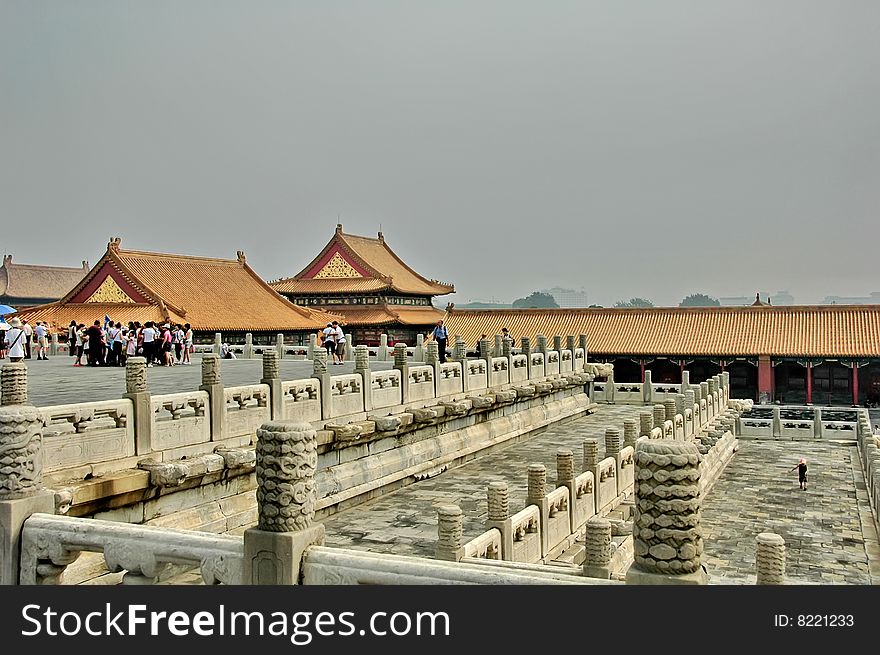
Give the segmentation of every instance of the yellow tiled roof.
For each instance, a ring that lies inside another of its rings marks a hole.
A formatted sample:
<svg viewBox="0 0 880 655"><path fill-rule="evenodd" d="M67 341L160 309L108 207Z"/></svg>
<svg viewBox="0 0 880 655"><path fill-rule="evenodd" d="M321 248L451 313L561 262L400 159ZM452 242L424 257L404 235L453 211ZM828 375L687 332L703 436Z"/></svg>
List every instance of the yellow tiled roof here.
<svg viewBox="0 0 880 655"><path fill-rule="evenodd" d="M421 325L425 326L432 325L445 316L443 312L431 307L392 306L385 305L381 307L360 308L348 306L335 310L344 316L344 324L365 326L374 325L385 325L395 323L406 325Z"/></svg>
<svg viewBox="0 0 880 655"><path fill-rule="evenodd" d="M22 317L41 315L57 327L64 327L73 319L90 322L107 314L121 322L140 319L132 316L151 314L146 320L158 320L167 316L176 321L191 324L196 331L280 331L316 329L339 317L332 314L295 305L279 295L248 266L243 253L239 252L237 260L230 260L126 250L121 249L117 239L110 242L106 253L85 278L60 301L21 312ZM105 266L110 265L148 299L148 304L112 303L101 309L97 303L69 303Z"/></svg>
<svg viewBox="0 0 880 655"><path fill-rule="evenodd" d="M58 299L62 297L76 285L88 272L87 262L83 262L83 266L75 268L22 264L14 263L11 256L6 255L3 260L3 264L0 268L0 296L42 299Z"/></svg>
<svg viewBox="0 0 880 655"><path fill-rule="evenodd" d="M784 306L639 308L534 309L520 310L453 310L445 316L449 335L461 335L467 344L475 343L482 333L494 335L506 326L515 339L528 335L533 341L538 332L548 337L587 334L589 352L613 355L665 355L819 357L880 357L880 305L853 306L828 305L824 306Z"/></svg>
<svg viewBox="0 0 880 655"><path fill-rule="evenodd" d="M380 232L378 239L345 234L339 224L334 235L314 260L295 276L272 282L271 286L280 292L289 293L329 293L366 292L384 289L392 289L400 293L427 295L444 295L454 292L454 285L426 279L407 265L390 249ZM371 276L362 278L313 279L304 277L334 246L338 246L362 268Z"/></svg>

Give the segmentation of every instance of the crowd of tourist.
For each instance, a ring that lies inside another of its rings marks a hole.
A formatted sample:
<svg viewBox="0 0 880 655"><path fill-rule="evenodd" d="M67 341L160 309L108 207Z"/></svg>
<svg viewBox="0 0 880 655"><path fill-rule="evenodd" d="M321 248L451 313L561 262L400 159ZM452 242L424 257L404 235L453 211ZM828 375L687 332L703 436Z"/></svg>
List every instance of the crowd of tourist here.
<svg viewBox="0 0 880 655"><path fill-rule="evenodd" d="M156 323L149 321L142 325L138 322L130 322L125 326L106 317L103 326L98 319L89 327L72 321L68 328L68 342L70 346L70 355L75 358L74 366L124 366L128 356L142 356L146 358L148 368L157 365L170 367L176 364L190 365L193 349L193 331L190 324Z"/></svg>
<svg viewBox="0 0 880 655"><path fill-rule="evenodd" d="M66 336L70 355L74 360L73 366L124 366L127 358L133 356L145 356L148 367L159 366L190 365L193 348L193 331L190 324L172 324L169 320L161 324L154 322L128 322L126 326L106 316L104 322L96 319L90 327L72 320L68 327ZM8 358L13 362L32 359L47 360L49 352L49 325L39 320L34 326L14 315L8 322L0 316L0 359Z"/></svg>

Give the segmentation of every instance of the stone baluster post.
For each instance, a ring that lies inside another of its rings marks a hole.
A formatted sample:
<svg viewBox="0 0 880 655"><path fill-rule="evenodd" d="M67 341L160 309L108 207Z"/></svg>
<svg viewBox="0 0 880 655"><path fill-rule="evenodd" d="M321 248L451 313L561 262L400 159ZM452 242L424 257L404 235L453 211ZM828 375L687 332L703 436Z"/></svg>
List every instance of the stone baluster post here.
<svg viewBox="0 0 880 655"><path fill-rule="evenodd" d="M253 336L251 332L247 332L245 335L245 341L242 355L243 359L249 359L253 358L254 354L253 347Z"/></svg>
<svg viewBox="0 0 880 655"><path fill-rule="evenodd" d="M579 347L584 350L584 363L586 364L588 357L588 342L586 334L579 334Z"/></svg>
<svg viewBox="0 0 880 655"><path fill-rule="evenodd" d="M756 565L756 585L783 585L785 581L785 541L779 534L765 532L757 534Z"/></svg>
<svg viewBox="0 0 880 655"><path fill-rule="evenodd" d="M654 426L654 420L652 412L646 410L639 413L639 436L644 436L649 437Z"/></svg>
<svg viewBox="0 0 880 655"><path fill-rule="evenodd" d="M646 369L644 373L644 380L642 384L643 402L646 405L654 403L655 396L652 381L652 372Z"/></svg>
<svg viewBox="0 0 880 655"><path fill-rule="evenodd" d="M548 349L547 338L542 334L538 334L536 337L536 351L541 352L544 356L545 366L546 364L546 357Z"/></svg>
<svg viewBox="0 0 880 655"><path fill-rule="evenodd" d="M512 340L508 337L504 337L501 341L501 356L509 359L512 355Z"/></svg>
<svg viewBox="0 0 880 655"><path fill-rule="evenodd" d="M569 449L558 449L556 455L557 472L556 483L557 488L563 486L568 488L569 492L569 501L573 506L574 500L577 498L575 480L576 476L574 458L573 452ZM571 521L569 530L573 533L577 531L576 519L572 510L569 514Z"/></svg>
<svg viewBox="0 0 880 655"><path fill-rule="evenodd" d="M59 350L59 339L57 333L53 332L51 335L50 344L50 355L57 355Z"/></svg>
<svg viewBox="0 0 880 655"><path fill-rule="evenodd" d="M492 348L489 339L481 339L479 342L479 358L485 360L487 364L487 370L490 374L492 370L491 360L492 358Z"/></svg>
<svg viewBox="0 0 880 655"><path fill-rule="evenodd" d="M441 366L439 358L439 346L437 342L432 340L426 344L425 353L425 363L433 368L434 391L434 397L439 397L439 384L442 377L441 370Z"/></svg>
<svg viewBox="0 0 880 655"><path fill-rule="evenodd" d="M686 405L686 399L684 393L680 393L675 395L674 399L675 405L675 412L676 414L684 416Z"/></svg>
<svg viewBox="0 0 880 655"><path fill-rule="evenodd" d="M317 439L315 431L309 423L286 421L265 422L257 431L256 462L258 525L245 531L242 583L253 585L299 585L302 555L309 546L324 544L324 526L320 523L313 525L316 502Z"/></svg>
<svg viewBox="0 0 880 655"><path fill-rule="evenodd" d="M502 356L502 338L500 334L494 334L494 344L492 348L491 356L496 357Z"/></svg>
<svg viewBox="0 0 880 655"><path fill-rule="evenodd" d="M714 415L714 411L712 405L712 401L708 381L700 382L701 394L701 399L706 399L707 411L707 416L703 416L704 423L711 419Z"/></svg>
<svg viewBox="0 0 880 655"><path fill-rule="evenodd" d="M313 333L310 333L307 348L307 359L312 360L314 356L314 353L318 346L317 341L317 335Z"/></svg>
<svg viewBox="0 0 880 655"><path fill-rule="evenodd" d="M576 343L574 335L567 335L565 341L565 348L571 352L572 360L572 367L574 360L574 352L576 348Z"/></svg>
<svg viewBox="0 0 880 655"><path fill-rule="evenodd" d="M388 334L380 334L380 343L377 354L377 361L388 361Z"/></svg>
<svg viewBox="0 0 880 655"><path fill-rule="evenodd" d="M279 358L276 351L266 349L262 355L262 362L263 376L260 383L268 385L270 393L270 416L272 420L280 420L284 418L284 408L280 375L279 370Z"/></svg>
<svg viewBox="0 0 880 655"><path fill-rule="evenodd" d="M359 345L354 348L355 354L355 363L354 372L362 377L362 384L364 404L364 410L368 412L373 409L372 402L372 385L371 372L369 358L369 348L365 345Z"/></svg>
<svg viewBox="0 0 880 655"><path fill-rule="evenodd" d="M279 360L284 359L284 336L281 332L276 335L276 343L275 347Z"/></svg>
<svg viewBox="0 0 880 655"><path fill-rule="evenodd" d="M772 409L772 434L774 438L779 438L782 436L781 429L782 431L781 414L781 406L775 405Z"/></svg>
<svg viewBox="0 0 880 655"><path fill-rule="evenodd" d="M218 441L223 439L225 434L226 406L225 391L222 383L221 360L220 356L215 354L205 354L202 359L202 383L198 389L207 392L210 410L210 428L212 441ZM138 433L139 442L140 437Z"/></svg>
<svg viewBox="0 0 880 655"><path fill-rule="evenodd" d="M726 406L729 401L730 397L730 379L729 372L725 371L721 373L721 376L724 394L724 405Z"/></svg>
<svg viewBox="0 0 880 655"><path fill-rule="evenodd" d="M146 359L142 357L129 357L126 361L126 393L122 396L132 401L132 411L133 429L135 437L135 447L137 455L145 455L152 452L152 417L151 396L148 389ZM213 401L209 396L209 401L213 406ZM205 355L206 359L212 355Z"/></svg>
<svg viewBox="0 0 880 655"><path fill-rule="evenodd" d="M27 367L22 361L3 365L0 371L0 475L0 585L18 585L20 577L20 554L22 527L27 518L35 513L55 513L54 493L42 488L42 434L43 420L42 413L28 402Z"/></svg>
<svg viewBox="0 0 880 655"><path fill-rule="evenodd" d="M562 341L562 336L558 335L554 335L553 340L553 350L561 354L563 339Z"/></svg>
<svg viewBox="0 0 880 655"><path fill-rule="evenodd" d="M488 514L486 524L487 529L497 528L501 533L502 538L501 559L506 560L513 560L513 533L510 519L509 498L509 491L507 483L502 481L497 481L489 484L487 491Z"/></svg>
<svg viewBox="0 0 880 655"><path fill-rule="evenodd" d="M681 373L682 378L680 387L680 391L683 395L690 387L690 372L686 370L682 370Z"/></svg>
<svg viewBox="0 0 880 655"><path fill-rule="evenodd" d="M666 418L666 413L665 406L661 404L654 404L653 409L654 427L658 427L662 429Z"/></svg>
<svg viewBox="0 0 880 655"><path fill-rule="evenodd" d="M585 557L583 564L583 572L584 576L593 578L610 579L611 575L610 565L612 557L611 523L606 518L595 516L587 521L585 528L585 543L584 547Z"/></svg>
<svg viewBox="0 0 880 655"><path fill-rule="evenodd" d="M332 410L332 393L331 376L328 369L328 352L325 348L320 348L315 351L313 361L313 370L312 377L319 380L321 405L321 415L322 419L327 419L331 418Z"/></svg>
<svg viewBox="0 0 880 655"><path fill-rule="evenodd" d="M699 430L699 413L698 409L695 409L695 394L692 388L684 392L685 402L685 409L690 409L692 413L691 428L691 439Z"/></svg>
<svg viewBox="0 0 880 655"><path fill-rule="evenodd" d="M639 435L638 425L635 419L624 419L624 442L623 440L624 447L632 447L634 448ZM648 433L650 435L650 429Z"/></svg>
<svg viewBox="0 0 880 655"><path fill-rule="evenodd" d="M533 379L531 357L531 338L524 336L520 340L520 354L525 355L527 364L528 378L529 380Z"/></svg>
<svg viewBox="0 0 880 655"><path fill-rule="evenodd" d="M703 543L701 525L700 456L697 446L690 442L663 440L639 440L634 459L635 494L633 528L634 560L626 575L626 584L708 584L708 576L701 562Z"/></svg>
<svg viewBox="0 0 880 655"><path fill-rule="evenodd" d="M409 372L407 351L407 347L405 343L397 342L394 348L394 369L400 371L401 383L402 404L409 403Z"/></svg>
<svg viewBox="0 0 880 655"><path fill-rule="evenodd" d="M605 386L606 392L605 394L606 402L614 404L616 399L616 394L615 377L613 367L611 371L607 377Z"/></svg>
<svg viewBox="0 0 880 655"><path fill-rule="evenodd" d="M426 354L425 350L424 335L421 333L416 333L416 343L414 353L414 362L426 362L425 358Z"/></svg>
<svg viewBox="0 0 880 655"><path fill-rule="evenodd" d="M215 335L213 347L213 353L219 355L220 355L221 351L222 341L222 333L218 332Z"/></svg>
<svg viewBox="0 0 880 655"><path fill-rule="evenodd" d="M814 406L813 433L815 439L821 439L823 435L823 428L822 409L818 406Z"/></svg>
<svg viewBox="0 0 880 655"><path fill-rule="evenodd" d="M463 339L460 335L455 335L455 344L453 350L453 359L459 363L461 367L462 385L462 390L467 393L468 389L468 371L467 346Z"/></svg>
<svg viewBox="0 0 880 655"><path fill-rule="evenodd" d="M666 399L663 404L665 411L665 420L673 421L676 413L676 402L674 398L672 399Z"/></svg>
<svg viewBox="0 0 880 655"><path fill-rule="evenodd" d="M549 503L546 496L547 492L546 486L546 467L542 464L531 464L528 468L528 487L526 505L535 505L539 508L540 518L541 538L542 558L546 556L549 551L547 529L549 518Z"/></svg>
<svg viewBox="0 0 880 655"><path fill-rule="evenodd" d="M625 491L621 486L621 457L620 453L621 443L621 437L619 428L613 427L608 427L605 431L605 458L612 457L615 461L615 478L618 496Z"/></svg>
<svg viewBox="0 0 880 655"><path fill-rule="evenodd" d="M692 385L690 390L694 393L694 401L697 407L697 408L694 418L694 430L695 434L700 432L707 419L706 414L702 409L701 405L702 397L702 387L699 385Z"/></svg>
<svg viewBox="0 0 880 655"><path fill-rule="evenodd" d="M594 512L599 512L599 493L598 493L600 477L599 472L599 451L597 439L585 439L583 442L583 472L590 472L593 474L594 494L593 494L595 505Z"/></svg>
<svg viewBox="0 0 880 655"><path fill-rule="evenodd" d="M463 556L463 519L462 510L456 505L442 505L437 508L438 518L438 541L434 558L452 561L460 561Z"/></svg>

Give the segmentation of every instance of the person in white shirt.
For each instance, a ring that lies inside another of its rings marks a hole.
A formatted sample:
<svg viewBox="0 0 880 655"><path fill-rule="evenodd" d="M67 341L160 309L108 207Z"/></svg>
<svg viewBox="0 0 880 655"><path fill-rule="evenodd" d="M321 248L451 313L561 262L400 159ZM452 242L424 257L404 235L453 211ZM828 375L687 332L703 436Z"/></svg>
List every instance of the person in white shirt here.
<svg viewBox="0 0 880 655"><path fill-rule="evenodd" d="M48 331L46 325L41 322L37 322L35 329L35 333L38 347L37 355L38 354L37 360L47 360L48 350Z"/></svg>
<svg viewBox="0 0 880 655"><path fill-rule="evenodd" d="M24 338L25 342L25 352L24 359L31 359L31 350L33 335L33 327L25 319L22 323L22 328L24 332L25 336Z"/></svg>
<svg viewBox="0 0 880 655"><path fill-rule="evenodd" d="M155 341L157 334L152 322L147 322L141 333L143 338L142 340L144 355L147 361L147 367L153 367L153 361L156 355L154 349Z"/></svg>
<svg viewBox="0 0 880 655"><path fill-rule="evenodd" d="M26 342L27 336L22 326L21 320L17 317L13 317L9 322L10 328L6 335L7 344L9 357L11 362L18 362L24 360L26 353Z"/></svg>
<svg viewBox="0 0 880 655"><path fill-rule="evenodd" d="M344 361L346 345L346 337L342 328L337 321L333 321L332 323L336 345L335 356L336 361L333 363L339 365L343 365Z"/></svg>
<svg viewBox="0 0 880 655"><path fill-rule="evenodd" d="M335 329L332 323L328 323L326 328L323 331L323 347L327 350L328 358L335 364L335 352L336 348L335 335Z"/></svg>

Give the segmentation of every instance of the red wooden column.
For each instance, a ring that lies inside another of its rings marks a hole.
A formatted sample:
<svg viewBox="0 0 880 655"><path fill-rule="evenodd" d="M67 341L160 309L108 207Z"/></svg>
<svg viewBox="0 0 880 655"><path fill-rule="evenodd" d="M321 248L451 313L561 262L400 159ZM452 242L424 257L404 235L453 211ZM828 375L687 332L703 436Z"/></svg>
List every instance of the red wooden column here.
<svg viewBox="0 0 880 655"><path fill-rule="evenodd" d="M640 360L641 378L641 383L644 383L645 379L645 374L646 366L644 360Z"/></svg>
<svg viewBox="0 0 880 655"><path fill-rule="evenodd" d="M761 355L758 359L758 399L760 403L763 397L768 403L773 401L774 372L771 364L770 357L766 355Z"/></svg>
<svg viewBox="0 0 880 655"><path fill-rule="evenodd" d="M813 388L812 371L812 363L808 362L806 366L806 404L812 404L812 392Z"/></svg>
<svg viewBox="0 0 880 655"><path fill-rule="evenodd" d="M683 374L685 370L685 362L684 360L680 360L680 383L684 378ZM684 393L684 391L681 392Z"/></svg>
<svg viewBox="0 0 880 655"><path fill-rule="evenodd" d="M852 402L853 406L858 406L858 364L854 362L852 365Z"/></svg>

